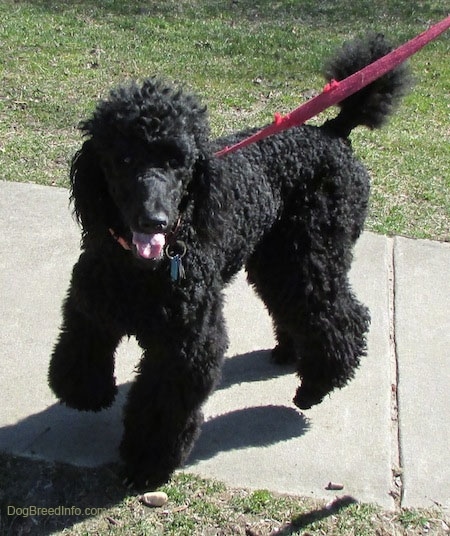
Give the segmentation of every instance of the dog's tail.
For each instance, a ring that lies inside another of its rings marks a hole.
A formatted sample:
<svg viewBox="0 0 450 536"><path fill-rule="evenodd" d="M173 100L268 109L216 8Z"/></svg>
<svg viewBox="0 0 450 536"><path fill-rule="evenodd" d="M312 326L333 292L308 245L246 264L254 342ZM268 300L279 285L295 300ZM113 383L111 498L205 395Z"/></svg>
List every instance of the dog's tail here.
<svg viewBox="0 0 450 536"><path fill-rule="evenodd" d="M326 122L324 126L343 138L347 137L356 126L363 125L373 129L381 127L395 110L401 99L412 85L412 79L407 65L404 63L344 100L339 104L341 111L337 117ZM357 39L345 44L340 52L325 65L324 74L328 81L335 80L339 81L344 79L392 51L393 47L387 42L382 34L373 34L365 39Z"/></svg>

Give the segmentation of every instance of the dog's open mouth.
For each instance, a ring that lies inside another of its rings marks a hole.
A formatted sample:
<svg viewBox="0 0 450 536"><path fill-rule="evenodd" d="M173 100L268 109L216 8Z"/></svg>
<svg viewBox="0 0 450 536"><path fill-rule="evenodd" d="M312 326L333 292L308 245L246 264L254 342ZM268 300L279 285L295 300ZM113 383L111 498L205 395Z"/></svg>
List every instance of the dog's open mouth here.
<svg viewBox="0 0 450 536"><path fill-rule="evenodd" d="M166 240L165 234L161 233L150 234L133 232L132 237L132 242L135 247L136 252L139 257L145 259L158 259L162 256Z"/></svg>

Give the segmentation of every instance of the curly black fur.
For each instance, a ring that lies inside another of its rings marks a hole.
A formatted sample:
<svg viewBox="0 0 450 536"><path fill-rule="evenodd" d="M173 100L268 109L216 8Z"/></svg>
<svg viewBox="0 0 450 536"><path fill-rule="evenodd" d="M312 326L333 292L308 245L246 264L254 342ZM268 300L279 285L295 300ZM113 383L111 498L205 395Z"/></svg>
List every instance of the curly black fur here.
<svg viewBox="0 0 450 536"><path fill-rule="evenodd" d="M124 416L125 431L120 450L129 476L136 484L159 485L185 460L199 432L202 405L218 380L227 342L222 311L222 289L244 265L249 279L271 314L278 343L272 355L279 362L294 362L302 381L293 400L298 407L307 408L320 402L327 393L348 383L366 350L365 334L369 324L369 312L355 297L348 282L353 246L363 228L369 195L369 177L362 164L355 159L346 135L359 122L374 127L382 124L402 90L403 70L385 77L343 104L338 122L329 122L320 128L308 126L291 129L219 160L213 152L250 134L246 131L211 142L206 111L196 98L155 79L114 90L81 127L87 139L73 161L71 171L72 198L83 232L82 253L73 270L72 280L64 306L61 333L52 356L49 373L50 387L63 402L76 409L97 411L110 405L115 397L114 352L124 335L134 335L144 350L137 377L130 390ZM326 71L336 78L352 73L388 49L380 36L347 46ZM185 279L170 276L171 263L165 253L184 253Z"/></svg>
<svg viewBox="0 0 450 536"><path fill-rule="evenodd" d="M408 68L406 64L401 65L374 81L373 83L347 98L340 103L341 113L329 124L337 124L342 133L348 135L352 129L359 125L364 125L372 129L381 127L395 110L401 99L408 91L412 83ZM358 39L345 43L340 53L329 60L324 69L324 76L328 81L335 80L340 81L344 79L391 52L393 48L385 39L382 34L373 34L367 39Z"/></svg>

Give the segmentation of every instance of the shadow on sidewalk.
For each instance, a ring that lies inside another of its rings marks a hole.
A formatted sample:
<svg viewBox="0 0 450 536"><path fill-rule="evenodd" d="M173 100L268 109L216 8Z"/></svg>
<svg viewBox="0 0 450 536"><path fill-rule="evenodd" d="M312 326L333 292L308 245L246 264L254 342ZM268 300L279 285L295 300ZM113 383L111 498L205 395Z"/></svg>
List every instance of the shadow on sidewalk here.
<svg viewBox="0 0 450 536"><path fill-rule="evenodd" d="M12 534L36 530L45 536L89 518L84 509L111 508L120 503L131 492L123 487L118 463L118 448L122 433L122 409L131 384L121 384L115 402L111 408L97 413L76 411L56 403L13 424L0 428L0 459L2 466L0 473L0 533ZM213 458L217 453L239 449L263 447L303 435L309 428L309 422L303 415L292 407L277 405L252 406L249 399L249 407L223 413L208 420L203 425L201 435L191 455L189 463ZM227 358L224 364L222 384L218 387L222 392L236 384L262 381L292 372L291 367L281 367L270 363L268 351L259 351ZM10 514L5 509L15 506L16 512L31 506L50 508L69 506L76 507L76 515L38 517Z"/></svg>
<svg viewBox="0 0 450 536"><path fill-rule="evenodd" d="M271 405L266 406L250 407L223 414L212 418L203 424L201 434L188 461L189 464L212 458L219 453L238 449L264 447L303 435L309 428L309 421L301 414L293 408Z"/></svg>
<svg viewBox="0 0 450 536"><path fill-rule="evenodd" d="M11 425L0 428L0 450L22 456L34 457L89 467L93 467L112 462L118 461L118 448L123 430L122 421L122 409L131 383L126 383L119 386L118 394L112 407L97 413L76 411L58 403L52 405ZM250 399L247 407L215 416L204 423L199 441L191 457L190 462L212 458L219 452L252 447L261 447L302 435L310 427L307 419L294 408L275 405L253 406ZM283 367L270 363L267 351L257 351L225 359L221 385L217 389L225 390L235 384L254 382L279 376L292 371L292 367Z"/></svg>
<svg viewBox="0 0 450 536"><path fill-rule="evenodd" d="M216 390L225 389L235 384L256 382L280 377L289 374L294 374L295 370L294 365L282 365L274 363L270 358L271 350L258 350L241 354L226 358L222 369L222 379Z"/></svg>

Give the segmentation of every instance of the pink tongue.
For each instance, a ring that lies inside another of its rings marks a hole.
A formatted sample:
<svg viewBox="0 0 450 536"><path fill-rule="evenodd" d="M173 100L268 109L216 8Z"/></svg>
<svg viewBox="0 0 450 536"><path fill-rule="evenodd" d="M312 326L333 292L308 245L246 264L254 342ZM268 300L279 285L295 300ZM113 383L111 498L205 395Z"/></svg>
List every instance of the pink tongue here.
<svg viewBox="0 0 450 536"><path fill-rule="evenodd" d="M133 232L133 237L132 239L133 243L136 247L138 253L142 258L149 259L154 259L159 257L162 255L162 251L165 244L165 235L161 233L153 234L137 233Z"/></svg>

